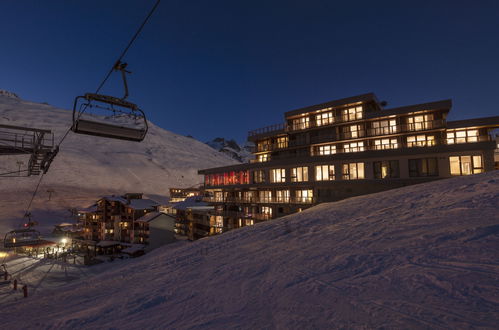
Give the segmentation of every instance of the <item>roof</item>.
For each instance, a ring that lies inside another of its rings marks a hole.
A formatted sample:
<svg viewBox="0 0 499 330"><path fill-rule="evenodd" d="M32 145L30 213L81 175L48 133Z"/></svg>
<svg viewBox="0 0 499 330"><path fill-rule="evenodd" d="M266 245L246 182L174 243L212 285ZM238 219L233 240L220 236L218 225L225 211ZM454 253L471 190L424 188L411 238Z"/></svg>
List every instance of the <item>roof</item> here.
<svg viewBox="0 0 499 330"><path fill-rule="evenodd" d="M186 200L182 202L177 203L173 208L177 210L186 210L189 208L200 206L209 206L209 204L205 202L202 201L202 196L192 196L187 198L186 199Z"/></svg>
<svg viewBox="0 0 499 330"><path fill-rule="evenodd" d="M117 241L106 241L104 240L99 242L96 245L100 247L108 247L123 244Z"/></svg>
<svg viewBox="0 0 499 330"><path fill-rule="evenodd" d="M121 196L109 195L107 196L103 196L102 199L105 199L109 201L115 201L119 202L123 204L127 204L128 202L128 200Z"/></svg>
<svg viewBox="0 0 499 330"><path fill-rule="evenodd" d="M150 212L136 220L136 222L149 222L161 215L165 213L157 212Z"/></svg>
<svg viewBox="0 0 499 330"><path fill-rule="evenodd" d="M304 113L323 109L323 108L339 106L351 104L361 102L374 102L378 103L377 98L374 93L368 93L359 95L340 99L330 101L323 103L310 106L286 112L285 115L286 118L292 116L298 115Z"/></svg>
<svg viewBox="0 0 499 330"><path fill-rule="evenodd" d="M78 209L78 212L81 213L91 213L97 211L97 205L95 204L91 206L90 207Z"/></svg>
<svg viewBox="0 0 499 330"><path fill-rule="evenodd" d="M150 199L134 199L130 201L130 202L127 206L134 209L151 209L156 207L160 205L159 203Z"/></svg>
<svg viewBox="0 0 499 330"><path fill-rule="evenodd" d="M492 117L488 117L478 118L463 120L451 121L447 121L447 128L450 129L454 128L473 127L499 127L499 116L496 116Z"/></svg>
<svg viewBox="0 0 499 330"><path fill-rule="evenodd" d="M366 119L373 118L395 115L421 111L426 110L449 110L452 106L452 101L449 99L443 100L432 102L418 104L400 107L382 110L365 114Z"/></svg>

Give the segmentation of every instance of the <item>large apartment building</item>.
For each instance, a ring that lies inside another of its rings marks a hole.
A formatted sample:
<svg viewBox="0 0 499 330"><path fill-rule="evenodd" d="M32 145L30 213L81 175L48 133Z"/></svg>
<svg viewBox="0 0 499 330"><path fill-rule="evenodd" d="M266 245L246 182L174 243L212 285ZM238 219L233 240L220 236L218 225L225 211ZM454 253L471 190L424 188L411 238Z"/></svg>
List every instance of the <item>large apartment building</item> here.
<svg viewBox="0 0 499 330"><path fill-rule="evenodd" d="M215 223L223 224L223 228L235 228L297 212L322 202L334 201L358 195L376 192L452 176L473 174L494 170L494 151L496 144L490 132L499 127L499 116L455 121L446 121L452 105L451 100L447 100L387 109L379 102L374 94L369 93L286 112L284 123L267 127L249 132L248 140L255 143L255 159L249 163L216 168L205 169L198 171L205 176L205 200L215 206L212 216Z"/></svg>

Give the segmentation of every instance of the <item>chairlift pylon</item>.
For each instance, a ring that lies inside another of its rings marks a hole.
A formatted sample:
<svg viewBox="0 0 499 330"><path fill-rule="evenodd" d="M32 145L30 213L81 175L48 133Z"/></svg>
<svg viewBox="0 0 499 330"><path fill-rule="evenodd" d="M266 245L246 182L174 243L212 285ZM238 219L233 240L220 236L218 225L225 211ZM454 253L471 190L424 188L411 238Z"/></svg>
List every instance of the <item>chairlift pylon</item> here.
<svg viewBox="0 0 499 330"><path fill-rule="evenodd" d="M123 79L125 94L123 98L94 93L87 93L82 96L75 97L73 109L73 124L71 130L76 133L140 142L145 138L148 130L147 120L144 112L135 104L126 100L128 96L128 87L126 79L126 73L131 73L125 70L127 64L118 61L114 67L114 71L120 71ZM101 116L90 113L91 109L99 109Z"/></svg>

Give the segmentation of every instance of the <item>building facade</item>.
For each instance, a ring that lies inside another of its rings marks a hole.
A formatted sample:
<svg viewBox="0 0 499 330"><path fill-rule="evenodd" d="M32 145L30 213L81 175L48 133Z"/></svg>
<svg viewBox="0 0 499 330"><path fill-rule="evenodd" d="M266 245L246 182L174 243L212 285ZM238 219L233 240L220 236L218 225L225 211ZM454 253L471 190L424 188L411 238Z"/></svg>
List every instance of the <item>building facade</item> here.
<svg viewBox="0 0 499 330"><path fill-rule="evenodd" d="M450 100L446 100L389 109L385 109L373 93L369 93L286 112L284 123L249 132L248 140L253 142L255 159L249 163L223 167L199 170L205 177L205 201L214 206L214 222L229 228L236 228L297 212L322 202L328 202L453 176L474 174L494 170L494 150L497 144L491 134L493 130L499 127L499 117L493 117L454 121L446 121L452 105Z"/></svg>

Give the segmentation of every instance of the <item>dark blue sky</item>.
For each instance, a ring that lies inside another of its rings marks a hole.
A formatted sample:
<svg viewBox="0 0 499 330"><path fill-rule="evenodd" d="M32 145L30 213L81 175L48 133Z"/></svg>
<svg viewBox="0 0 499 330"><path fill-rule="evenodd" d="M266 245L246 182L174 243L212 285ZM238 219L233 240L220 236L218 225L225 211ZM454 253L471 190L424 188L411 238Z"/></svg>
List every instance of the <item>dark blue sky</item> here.
<svg viewBox="0 0 499 330"><path fill-rule="evenodd" d="M131 93L130 100L139 104L157 125L180 134L191 135L203 141L219 136L245 140L248 130L282 122L284 111L372 91L392 107L449 98L453 99L452 119L499 115L496 98L499 94L499 1L271 1L170 1L164 0L125 59L133 73L129 78ZM3 0L0 9L0 88L15 92L25 99L47 103L70 109L74 96L94 90L156 0L115 1L79 0ZM121 81L109 80L103 92L121 94Z"/></svg>

